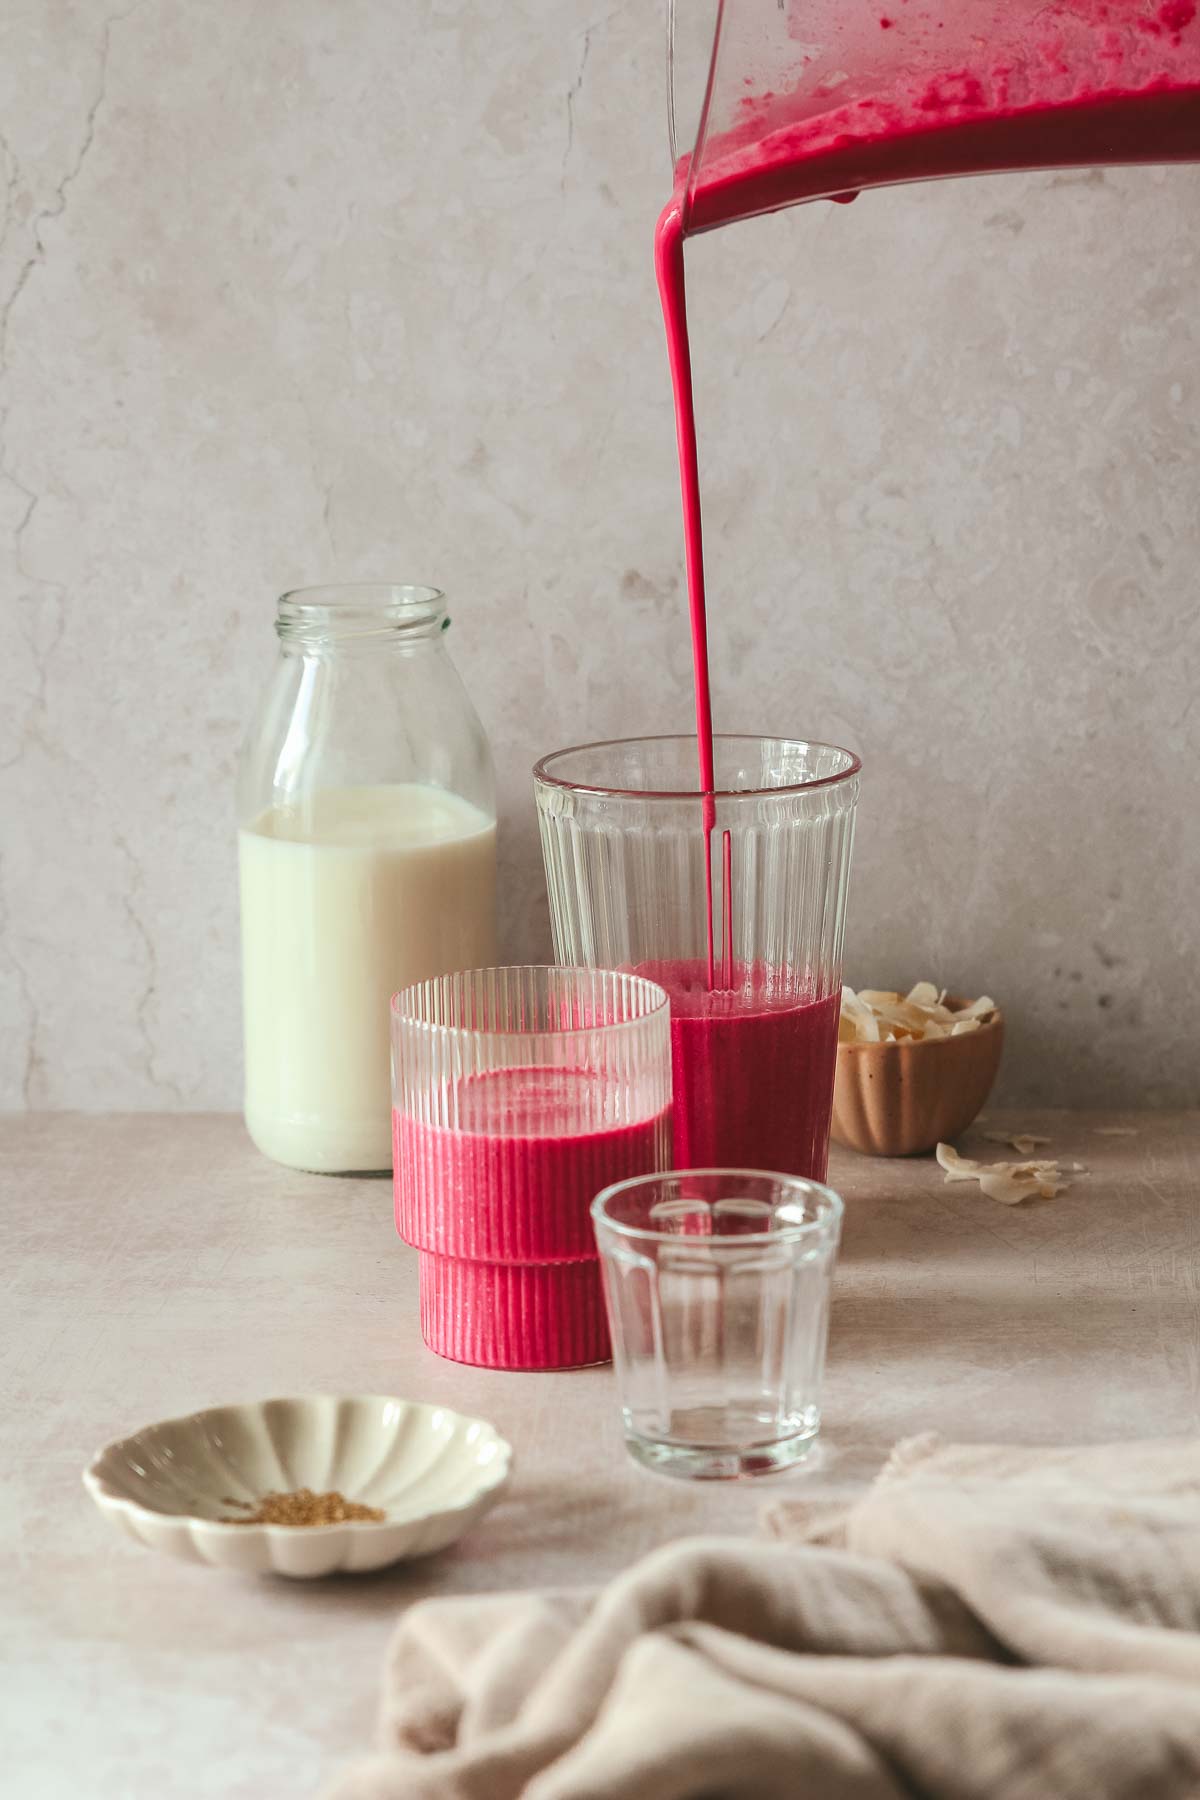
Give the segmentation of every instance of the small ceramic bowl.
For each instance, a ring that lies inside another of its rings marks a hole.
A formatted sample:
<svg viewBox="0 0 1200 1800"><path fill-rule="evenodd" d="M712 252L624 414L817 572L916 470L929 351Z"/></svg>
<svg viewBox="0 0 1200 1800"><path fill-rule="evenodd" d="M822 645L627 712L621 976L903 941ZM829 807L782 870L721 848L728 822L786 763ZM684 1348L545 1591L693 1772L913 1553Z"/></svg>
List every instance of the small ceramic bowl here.
<svg viewBox="0 0 1200 1800"><path fill-rule="evenodd" d="M245 1572L312 1578L340 1571L365 1571L439 1550L454 1542L495 1501L510 1475L511 1447L488 1423L439 1407L391 1397L318 1395L220 1407L160 1422L103 1449L84 1473L84 1484L103 1514L132 1538L181 1558ZM312 1526L236 1523L268 1493L301 1489L339 1493L346 1499L384 1510L385 1518Z"/></svg>
<svg viewBox="0 0 1200 1800"><path fill-rule="evenodd" d="M883 1156L901 1156L925 1153L941 1141L952 1141L968 1128L985 1104L1000 1063L1004 1034L1003 1016L997 1009L974 1031L955 1037L927 1040L910 1039L876 1044L851 1042L839 1044L831 1135L835 1143L862 1153ZM969 1005L970 1001L950 995L946 1003L954 1009Z"/></svg>

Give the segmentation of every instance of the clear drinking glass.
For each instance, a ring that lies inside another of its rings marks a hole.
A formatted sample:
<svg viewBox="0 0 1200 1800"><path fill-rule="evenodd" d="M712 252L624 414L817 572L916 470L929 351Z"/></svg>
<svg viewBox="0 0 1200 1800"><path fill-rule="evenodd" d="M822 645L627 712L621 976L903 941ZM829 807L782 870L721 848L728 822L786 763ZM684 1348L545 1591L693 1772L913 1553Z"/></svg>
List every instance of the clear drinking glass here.
<svg viewBox="0 0 1200 1800"><path fill-rule="evenodd" d="M840 1235L842 1202L832 1190L814 1183L765 1172L708 1169L630 1180L611 1186L596 1198L592 1211L600 1251L626 1442L634 1459L663 1473L708 1479L767 1473L790 1466L806 1455L819 1431L831 1281Z"/></svg>
<svg viewBox="0 0 1200 1800"><path fill-rule="evenodd" d="M556 1368L606 1361L610 1353L590 1207L596 1192L608 1183L668 1167L671 1158L671 1075L667 996L650 981L604 970L524 967L468 971L413 985L392 999L395 1215L397 1231L420 1255L421 1328L428 1347L454 1360L496 1368Z"/></svg>
<svg viewBox="0 0 1200 1800"><path fill-rule="evenodd" d="M797 740L719 735L714 741L716 782L711 888L715 947L711 987L707 959L708 910L702 802L696 790L697 751L694 737L662 737L597 744L558 752L538 763L534 777L556 955L561 962L629 970L658 982L670 994L674 1081L674 1142L676 1167L766 1167L820 1181L826 1172L835 1065L846 895L861 764L848 750Z"/></svg>

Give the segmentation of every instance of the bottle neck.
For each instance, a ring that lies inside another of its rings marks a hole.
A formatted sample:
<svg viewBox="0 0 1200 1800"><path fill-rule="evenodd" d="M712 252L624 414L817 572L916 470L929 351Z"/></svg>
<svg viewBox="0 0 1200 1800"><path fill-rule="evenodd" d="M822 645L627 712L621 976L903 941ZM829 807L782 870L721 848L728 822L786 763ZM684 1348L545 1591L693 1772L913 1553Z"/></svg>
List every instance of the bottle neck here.
<svg viewBox="0 0 1200 1800"><path fill-rule="evenodd" d="M444 594L432 588L380 584L294 590L280 597L275 628L283 650L308 655L328 655L388 649L412 651L436 648L449 625Z"/></svg>

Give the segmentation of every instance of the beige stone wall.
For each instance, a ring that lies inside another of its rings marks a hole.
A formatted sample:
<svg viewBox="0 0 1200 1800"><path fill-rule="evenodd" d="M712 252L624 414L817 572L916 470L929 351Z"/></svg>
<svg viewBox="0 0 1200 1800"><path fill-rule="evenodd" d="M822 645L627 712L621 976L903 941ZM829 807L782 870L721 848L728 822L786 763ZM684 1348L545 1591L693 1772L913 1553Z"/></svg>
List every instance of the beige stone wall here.
<svg viewBox="0 0 1200 1800"><path fill-rule="evenodd" d="M671 412L650 258L652 224L667 181L660 9L649 0L609 8L557 0L145 0L116 12L88 0L4 0L0 7L0 1105L232 1108L240 1095L233 782L237 741L273 653L273 596L284 586L341 576L433 579L452 595L458 659L492 734L501 775L507 951L526 959L546 952L545 912L528 777L535 753L581 737L688 726L690 697ZM1015 1100L1196 1102L1200 636L1197 406L1200 170L1016 178L888 194L757 223L696 244L691 254L710 535L718 723L844 740L867 759L848 952L848 978L878 985L927 975L1001 999L1013 1021L1005 1087Z"/></svg>

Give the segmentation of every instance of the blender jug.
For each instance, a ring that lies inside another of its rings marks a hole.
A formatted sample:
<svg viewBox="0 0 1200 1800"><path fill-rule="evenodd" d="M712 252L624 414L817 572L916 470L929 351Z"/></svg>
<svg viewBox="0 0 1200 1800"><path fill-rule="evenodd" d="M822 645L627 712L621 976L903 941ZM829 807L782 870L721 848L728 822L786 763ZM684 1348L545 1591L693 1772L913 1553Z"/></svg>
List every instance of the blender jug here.
<svg viewBox="0 0 1200 1800"><path fill-rule="evenodd" d="M897 0L718 0L715 9L668 2L668 58L671 147L685 235L808 199L851 197L860 188L955 174L1100 164L1189 161L1200 158L1200 16L1187 0Z"/></svg>

